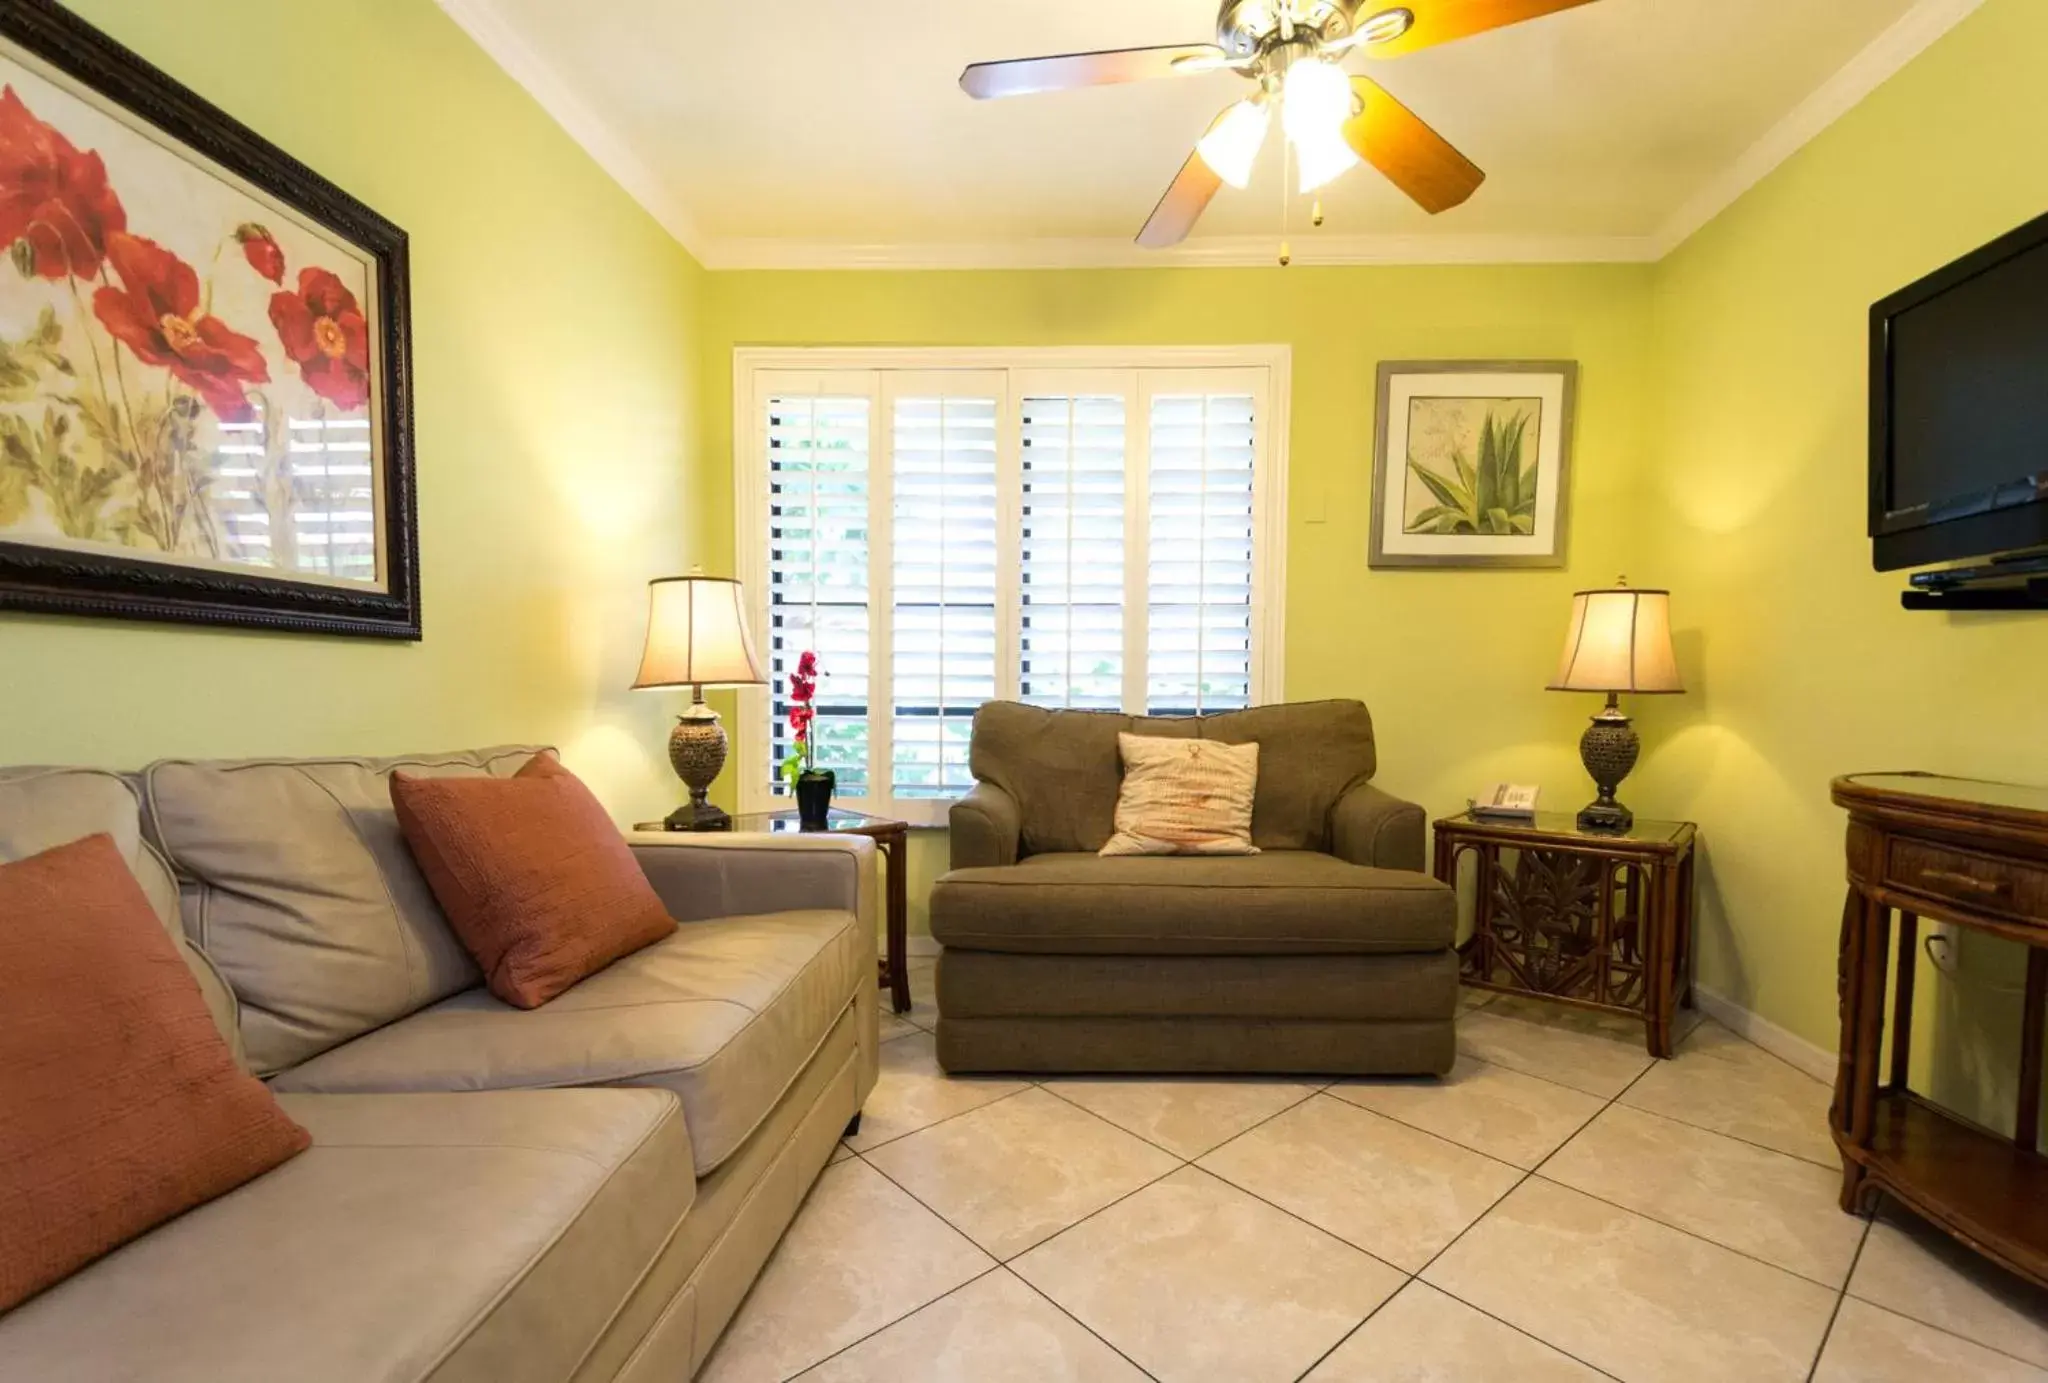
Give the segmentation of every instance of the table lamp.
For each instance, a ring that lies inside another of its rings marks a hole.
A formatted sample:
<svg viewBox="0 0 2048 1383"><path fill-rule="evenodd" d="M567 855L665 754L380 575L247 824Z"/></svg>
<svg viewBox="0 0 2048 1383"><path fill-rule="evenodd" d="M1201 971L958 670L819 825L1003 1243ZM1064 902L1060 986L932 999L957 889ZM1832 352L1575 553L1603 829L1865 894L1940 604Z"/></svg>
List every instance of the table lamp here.
<svg viewBox="0 0 2048 1383"><path fill-rule="evenodd" d="M1622 577L1614 588L1577 592L1562 660L1550 690L1605 692L1606 707L1594 716L1580 743L1581 761L1598 788L1597 799L1577 813L1577 826L1586 831L1627 832L1634 824L1633 813L1616 799L1616 789L1637 762L1640 743L1629 716L1619 707L1619 693L1664 694L1683 692L1671 644L1668 591L1631 589Z"/></svg>
<svg viewBox="0 0 2048 1383"><path fill-rule="evenodd" d="M690 801L665 818L669 830L729 830L729 815L706 800L708 789L728 761L728 738L718 716L703 700L703 688L765 684L753 646L740 583L736 579L709 577L694 569L690 575L657 579L649 583L650 605L645 650L634 688L691 686L693 703L679 717L669 741L670 764L689 790Z"/></svg>

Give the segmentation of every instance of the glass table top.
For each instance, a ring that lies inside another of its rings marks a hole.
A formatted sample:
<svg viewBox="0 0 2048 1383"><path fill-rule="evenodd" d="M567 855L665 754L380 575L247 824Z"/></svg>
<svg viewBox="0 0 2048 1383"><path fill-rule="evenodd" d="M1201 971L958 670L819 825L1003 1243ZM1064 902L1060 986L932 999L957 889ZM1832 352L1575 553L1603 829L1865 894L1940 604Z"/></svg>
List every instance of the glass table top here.
<svg viewBox="0 0 2048 1383"><path fill-rule="evenodd" d="M1446 818L1444 825L1475 825L1501 831L1560 836L1582 837L1591 840L1634 841L1652 844L1670 844L1678 842L1694 830L1692 824L1638 818L1628 831L1586 831L1578 826L1575 812L1538 811L1532 821L1477 816L1468 811Z"/></svg>

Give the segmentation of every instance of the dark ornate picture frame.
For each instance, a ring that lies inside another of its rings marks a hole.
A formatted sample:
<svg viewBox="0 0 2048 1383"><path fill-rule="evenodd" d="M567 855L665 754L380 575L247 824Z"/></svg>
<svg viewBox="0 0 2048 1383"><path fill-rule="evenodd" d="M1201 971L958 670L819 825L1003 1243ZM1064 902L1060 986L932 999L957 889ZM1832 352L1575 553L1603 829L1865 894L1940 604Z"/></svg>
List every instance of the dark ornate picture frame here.
<svg viewBox="0 0 2048 1383"><path fill-rule="evenodd" d="M409 640L422 637L411 390L408 240L403 230L161 71L50 0L0 0L0 37L356 247L376 264L372 409L381 428L380 590L118 555L117 551L82 550L0 540L0 610L271 629Z"/></svg>

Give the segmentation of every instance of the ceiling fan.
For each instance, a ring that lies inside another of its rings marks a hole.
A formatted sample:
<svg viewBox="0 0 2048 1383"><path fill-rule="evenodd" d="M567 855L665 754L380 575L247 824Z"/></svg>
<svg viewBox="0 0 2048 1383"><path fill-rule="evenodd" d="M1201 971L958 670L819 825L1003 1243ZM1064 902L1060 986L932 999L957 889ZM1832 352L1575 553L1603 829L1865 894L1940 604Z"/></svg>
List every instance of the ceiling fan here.
<svg viewBox="0 0 2048 1383"><path fill-rule="evenodd" d="M1371 0L1223 0L1214 44L1171 45L976 63L963 70L960 86L975 99L990 99L1230 69L1256 82L1259 90L1218 114L1136 238L1141 247L1165 248L1183 241L1224 183L1244 188L1277 109L1303 194L1314 191L1365 160L1432 215L1460 205L1478 188L1485 174L1371 78L1343 73L1339 63L1354 50L1389 58L1576 7L1591 0L1408 0L1392 5Z"/></svg>

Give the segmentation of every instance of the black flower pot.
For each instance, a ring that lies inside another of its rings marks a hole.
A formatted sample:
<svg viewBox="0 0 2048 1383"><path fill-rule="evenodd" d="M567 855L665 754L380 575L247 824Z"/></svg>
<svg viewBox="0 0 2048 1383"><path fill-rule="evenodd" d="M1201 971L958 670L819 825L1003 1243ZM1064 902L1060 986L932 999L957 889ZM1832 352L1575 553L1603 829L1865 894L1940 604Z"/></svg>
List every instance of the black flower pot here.
<svg viewBox="0 0 2048 1383"><path fill-rule="evenodd" d="M795 787L800 823L807 829L822 829L826 827L836 780L835 773L830 770L805 770L799 774Z"/></svg>

